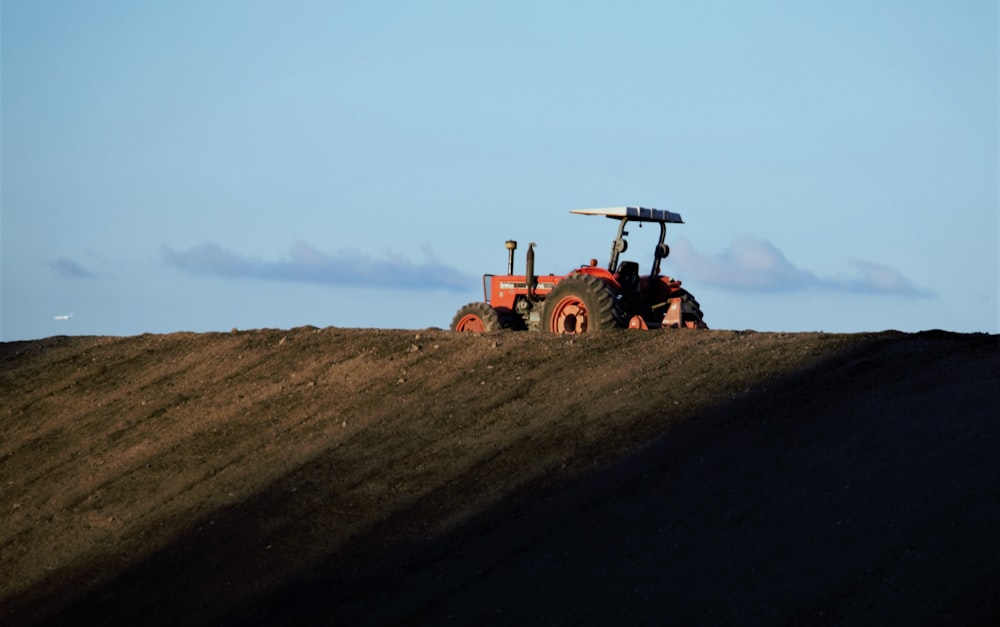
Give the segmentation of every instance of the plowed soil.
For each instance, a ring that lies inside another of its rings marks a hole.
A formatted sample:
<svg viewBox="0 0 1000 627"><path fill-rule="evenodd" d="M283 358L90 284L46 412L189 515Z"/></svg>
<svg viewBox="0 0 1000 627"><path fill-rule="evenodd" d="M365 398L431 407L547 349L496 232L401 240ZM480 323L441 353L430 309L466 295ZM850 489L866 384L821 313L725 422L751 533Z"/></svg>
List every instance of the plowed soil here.
<svg viewBox="0 0 1000 627"><path fill-rule="evenodd" d="M0 345L0 624L225 624L597 624L999 624L1000 614L1000 354L998 336L889 332L851 335L697 331L611 332L576 338L509 332L462 336L435 329L420 331L308 328L116 337L61 337Z"/></svg>

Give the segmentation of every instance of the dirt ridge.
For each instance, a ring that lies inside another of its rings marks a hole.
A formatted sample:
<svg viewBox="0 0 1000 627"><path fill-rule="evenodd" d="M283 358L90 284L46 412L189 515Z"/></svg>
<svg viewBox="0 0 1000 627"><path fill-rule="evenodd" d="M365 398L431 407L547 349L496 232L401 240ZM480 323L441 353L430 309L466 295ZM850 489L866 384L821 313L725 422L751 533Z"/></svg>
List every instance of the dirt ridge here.
<svg viewBox="0 0 1000 627"><path fill-rule="evenodd" d="M997 336L943 333L793 334L744 331L609 333L573 338L510 332L460 336L436 329L418 331L302 327L202 334L184 333L127 337L59 337L0 344L0 512L0 619L9 624L62 623L93 617L112 624L346 622L368 624L485 620L539 623L645 621L668 612L694 623L748 617L750 622L873 620L906 607L973 622L998 616L1000 546L989 530L1000 522L997 451L1000 363ZM661 587L679 572L647 557L657 555L696 572L682 596ZM874 570L908 583L887 598L872 593ZM844 535L820 514L832 512L867 525ZM758 581L748 573L774 569L770 562L809 572L796 581L777 571ZM680 548L666 550L652 520L684 514L664 531ZM796 556L804 550L833 563L826 578ZM778 520L789 540L784 544L764 531L767 517ZM726 551L750 566L721 576ZM796 522L827 530L830 540L804 534ZM506 592L523 600L521 609L493 600ZM777 544L785 552L768 559L756 544ZM600 586L578 570L612 572ZM860 573L836 557L839 552L865 563ZM925 564L912 565L905 551L923 552ZM602 535L635 537L631 543L598 540ZM551 559L555 546L574 558ZM918 565L943 583L916 575ZM855 491L834 488L842 479Z"/></svg>

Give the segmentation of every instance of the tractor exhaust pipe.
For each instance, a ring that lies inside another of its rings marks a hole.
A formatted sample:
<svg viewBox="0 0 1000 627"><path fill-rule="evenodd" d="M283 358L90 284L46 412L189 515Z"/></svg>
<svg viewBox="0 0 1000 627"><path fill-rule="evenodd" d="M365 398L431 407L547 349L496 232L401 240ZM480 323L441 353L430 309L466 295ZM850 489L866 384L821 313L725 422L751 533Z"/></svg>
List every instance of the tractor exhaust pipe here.
<svg viewBox="0 0 1000 627"><path fill-rule="evenodd" d="M529 245L526 257L526 283L527 293L530 300L534 301L535 278L534 267L534 251L533 249L536 244L532 241Z"/></svg>
<svg viewBox="0 0 1000 627"><path fill-rule="evenodd" d="M508 260L507 275L513 275L514 269L514 252L517 247L517 242L514 240L508 240L505 242L505 246L508 252Z"/></svg>

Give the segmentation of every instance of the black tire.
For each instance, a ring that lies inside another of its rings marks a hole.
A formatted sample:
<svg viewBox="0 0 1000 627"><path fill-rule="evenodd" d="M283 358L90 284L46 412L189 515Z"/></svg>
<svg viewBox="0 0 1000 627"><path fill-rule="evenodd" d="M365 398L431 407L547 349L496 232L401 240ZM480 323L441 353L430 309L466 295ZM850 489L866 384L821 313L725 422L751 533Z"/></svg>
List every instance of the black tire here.
<svg viewBox="0 0 1000 627"><path fill-rule="evenodd" d="M680 289L674 294L681 294L682 305L686 305L687 312L683 314L683 322L692 322L704 325L703 314L701 310L700 305L693 295L684 289Z"/></svg>
<svg viewBox="0 0 1000 627"><path fill-rule="evenodd" d="M595 276L583 274L574 274L559 282L546 298L543 305L541 329L546 332L579 334L625 327L625 318L622 305L613 289L606 283Z"/></svg>
<svg viewBox="0 0 1000 627"><path fill-rule="evenodd" d="M497 331L504 327L499 313L485 302L474 302L466 305L459 309L453 319L450 327L452 331L461 332L484 332Z"/></svg>

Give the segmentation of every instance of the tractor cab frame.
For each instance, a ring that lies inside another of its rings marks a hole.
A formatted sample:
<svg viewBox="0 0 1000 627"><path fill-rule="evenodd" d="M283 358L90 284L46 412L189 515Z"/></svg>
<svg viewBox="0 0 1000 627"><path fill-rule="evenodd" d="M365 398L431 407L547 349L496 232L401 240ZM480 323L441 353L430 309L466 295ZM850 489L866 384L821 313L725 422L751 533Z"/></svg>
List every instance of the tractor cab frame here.
<svg viewBox="0 0 1000 627"><path fill-rule="evenodd" d="M612 244L610 259L607 269L612 274L619 270L618 262L620 254L626 252L629 244L625 238L630 234L625 229L629 222L648 223L658 224L659 228L658 242L653 253L654 260L649 276L659 276L661 261L668 256L670 251L665 242L666 234L666 223L684 224L680 214L663 210L639 207L618 207L616 208L571 210L570 213L585 215L600 215L613 219L619 220L617 235Z"/></svg>

